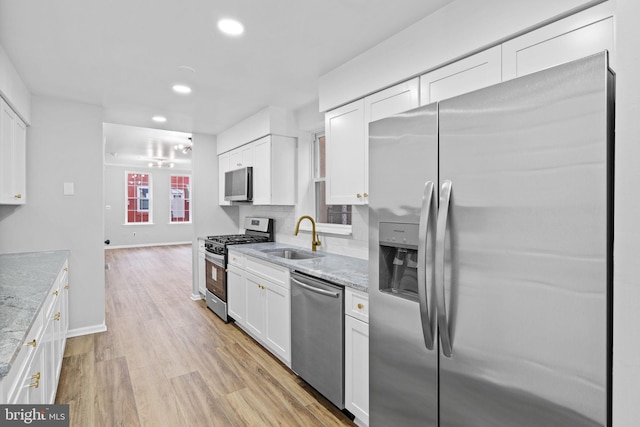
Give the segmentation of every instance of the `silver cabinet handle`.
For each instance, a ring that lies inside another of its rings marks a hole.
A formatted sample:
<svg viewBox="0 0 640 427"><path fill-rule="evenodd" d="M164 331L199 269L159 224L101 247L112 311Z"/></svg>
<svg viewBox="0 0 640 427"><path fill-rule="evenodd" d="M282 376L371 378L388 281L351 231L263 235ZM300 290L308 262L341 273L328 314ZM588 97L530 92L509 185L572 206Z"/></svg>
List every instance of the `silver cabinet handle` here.
<svg viewBox="0 0 640 427"><path fill-rule="evenodd" d="M337 298L339 297L339 293L330 291L328 291L308 285L299 281L294 278L290 279L296 284L310 291L323 295L332 297Z"/></svg>
<svg viewBox="0 0 640 427"><path fill-rule="evenodd" d="M445 263L444 259L446 231L452 186L451 180L447 180L442 183L440 194L440 203L437 224L435 262L435 276L436 296L438 315L438 324L443 354L447 357L451 357L452 351L452 347L446 310L445 295L445 282L444 278L445 270Z"/></svg>
<svg viewBox="0 0 640 427"><path fill-rule="evenodd" d="M427 243L427 239L430 227L431 210L435 208L435 204L432 203L434 190L434 183L430 181L425 183L423 195L419 226L418 255L418 267L417 271L418 279L418 292L420 312L423 336L426 348L430 350L434 349L434 343L431 323L431 319L429 315L428 292L428 279L433 279L433 267L432 254L428 253ZM429 276L427 279L427 263L429 266Z"/></svg>

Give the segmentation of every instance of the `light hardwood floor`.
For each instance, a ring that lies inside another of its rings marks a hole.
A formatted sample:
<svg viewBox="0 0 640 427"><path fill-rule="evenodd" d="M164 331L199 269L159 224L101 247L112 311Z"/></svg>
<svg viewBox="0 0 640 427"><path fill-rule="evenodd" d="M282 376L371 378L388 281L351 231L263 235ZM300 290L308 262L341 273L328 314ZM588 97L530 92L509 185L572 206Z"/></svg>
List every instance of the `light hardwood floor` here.
<svg viewBox="0 0 640 427"><path fill-rule="evenodd" d="M106 250L106 310L107 332L68 339L56 401L70 404L71 426L335 426L354 425L346 416L233 324L225 324L205 307L204 301L191 301L191 245Z"/></svg>

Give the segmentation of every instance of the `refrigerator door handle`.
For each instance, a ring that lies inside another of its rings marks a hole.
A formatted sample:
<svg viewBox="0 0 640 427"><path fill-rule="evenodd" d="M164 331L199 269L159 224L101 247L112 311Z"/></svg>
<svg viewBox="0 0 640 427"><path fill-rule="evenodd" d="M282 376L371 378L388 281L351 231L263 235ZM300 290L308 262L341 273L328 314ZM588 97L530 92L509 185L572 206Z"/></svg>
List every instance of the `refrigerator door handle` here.
<svg viewBox="0 0 640 427"><path fill-rule="evenodd" d="M449 323L447 318L445 298L445 248L446 230L448 222L448 216L452 187L452 183L449 179L441 184L439 210L437 222L436 244L435 257L435 276L436 298L438 317L438 324L443 354L447 357L451 357L452 351L452 345L450 337Z"/></svg>
<svg viewBox="0 0 640 427"><path fill-rule="evenodd" d="M427 281L433 277L433 259L427 252L427 238L430 227L431 211L436 208L433 202L434 194L434 183L430 181L425 183L423 195L419 226L418 253L418 266L417 270L418 280L418 292L421 322L425 346L428 350L433 350L434 346L434 341L432 332L431 319L429 315L428 292L429 287ZM427 279L427 265L429 265L429 276Z"/></svg>

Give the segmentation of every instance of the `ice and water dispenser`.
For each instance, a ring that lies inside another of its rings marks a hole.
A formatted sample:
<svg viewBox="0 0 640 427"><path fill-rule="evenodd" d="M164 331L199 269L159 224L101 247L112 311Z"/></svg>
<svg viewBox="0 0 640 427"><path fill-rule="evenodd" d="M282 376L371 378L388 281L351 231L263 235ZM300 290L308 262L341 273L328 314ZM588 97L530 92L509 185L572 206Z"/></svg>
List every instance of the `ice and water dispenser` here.
<svg viewBox="0 0 640 427"><path fill-rule="evenodd" d="M390 293L396 296L418 301L418 280L417 276L418 254L418 224L402 223L379 222L379 245L380 257L379 288L381 292Z"/></svg>

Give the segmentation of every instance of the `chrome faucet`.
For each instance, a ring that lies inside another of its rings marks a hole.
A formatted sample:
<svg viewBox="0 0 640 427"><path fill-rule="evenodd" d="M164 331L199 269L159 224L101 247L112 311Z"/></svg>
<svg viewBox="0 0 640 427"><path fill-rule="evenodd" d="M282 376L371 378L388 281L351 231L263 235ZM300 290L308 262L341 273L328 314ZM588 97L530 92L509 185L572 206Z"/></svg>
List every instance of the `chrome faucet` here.
<svg viewBox="0 0 640 427"><path fill-rule="evenodd" d="M316 224L314 220L311 216L306 215L302 216L301 216L297 222L295 231L294 235L298 235L299 229L300 224L303 219L308 219L311 221L312 225L312 251L316 251L317 246L321 245L319 238L316 233Z"/></svg>

